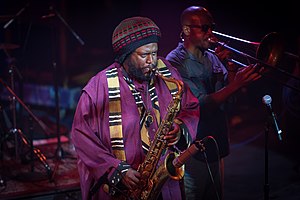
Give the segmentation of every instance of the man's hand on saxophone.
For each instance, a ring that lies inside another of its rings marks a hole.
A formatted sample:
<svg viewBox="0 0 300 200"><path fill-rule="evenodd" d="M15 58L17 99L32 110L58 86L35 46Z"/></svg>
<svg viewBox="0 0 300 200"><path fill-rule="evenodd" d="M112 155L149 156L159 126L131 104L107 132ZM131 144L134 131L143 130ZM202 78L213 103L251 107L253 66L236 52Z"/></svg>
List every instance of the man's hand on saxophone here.
<svg viewBox="0 0 300 200"><path fill-rule="evenodd" d="M137 188L138 186L139 180L140 182L140 177L141 177L139 172L131 168L129 168L128 171L127 171L122 179L122 184L128 188L129 189Z"/></svg>
<svg viewBox="0 0 300 200"><path fill-rule="evenodd" d="M178 140L179 141L181 137L182 132L181 134L181 129L179 125L177 123L173 123L173 124L169 132L164 137L164 138L166 141L167 142L167 146L171 146L177 144Z"/></svg>
<svg viewBox="0 0 300 200"><path fill-rule="evenodd" d="M122 179L122 184L125 186L130 189L137 188L139 185L140 178L141 176L139 172L131 168L124 174L124 176ZM169 132L164 138L167 142L167 146L171 146L177 144L177 143L180 139L182 134L180 126L176 123L173 123L173 125L170 131Z"/></svg>

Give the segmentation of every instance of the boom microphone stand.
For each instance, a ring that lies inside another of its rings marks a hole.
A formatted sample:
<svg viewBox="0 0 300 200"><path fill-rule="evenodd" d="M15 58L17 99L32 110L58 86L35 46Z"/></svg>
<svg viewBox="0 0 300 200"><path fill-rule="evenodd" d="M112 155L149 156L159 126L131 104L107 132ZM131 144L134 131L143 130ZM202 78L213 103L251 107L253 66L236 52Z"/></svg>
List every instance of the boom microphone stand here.
<svg viewBox="0 0 300 200"><path fill-rule="evenodd" d="M54 83L55 95L56 115L56 125L57 137L57 141L56 158L59 160L65 157L65 153L61 145L60 130L60 119L59 100L59 89L58 85L59 81L59 78L57 74L57 63L54 58L52 62L53 69ZM84 45L84 42L79 36L69 25L61 15L54 7L55 6L50 6L49 9L50 14L46 15L47 16L42 16L43 19L50 17L57 17L73 35L81 45ZM53 32L52 34L53 44L55 44L54 41L56 41L55 32L56 31L52 30ZM55 57L55 52L53 47L53 57ZM54 26L53 24L53 28L54 30Z"/></svg>
<svg viewBox="0 0 300 200"><path fill-rule="evenodd" d="M5 29L7 29L10 25L10 24L14 22L16 18L17 18L25 11L28 6L29 8L30 2L29 2L15 14L14 17L9 20L3 27Z"/></svg>

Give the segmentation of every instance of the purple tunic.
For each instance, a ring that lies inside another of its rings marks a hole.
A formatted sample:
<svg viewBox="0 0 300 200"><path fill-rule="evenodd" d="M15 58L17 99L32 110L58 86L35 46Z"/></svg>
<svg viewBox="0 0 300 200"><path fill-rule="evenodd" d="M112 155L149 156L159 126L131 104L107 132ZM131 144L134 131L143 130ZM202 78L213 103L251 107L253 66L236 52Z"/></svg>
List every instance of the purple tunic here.
<svg viewBox="0 0 300 200"><path fill-rule="evenodd" d="M121 161L117 159L112 152L109 127L109 111L108 88L106 73L106 69L117 68L120 86L122 117L122 123L125 154L126 154L126 161L132 168L136 169L143 162L145 155L142 148L139 123L140 119L140 115L135 101L126 81L123 79L122 68L118 63L113 63L112 65L103 70L93 77L83 89L78 103L73 122L71 134L73 143L75 147L78 157L78 167L80 178L82 197L84 200L88 198L88 194L91 187L98 179L106 173L108 173L108 179L113 175ZM195 98L187 87L184 87L184 92L182 96L181 109L176 118L181 120L189 131L192 140L195 139L199 116L199 106L197 98ZM156 76L155 87L158 98L161 118L165 116L167 107L172 98L166 83L161 79ZM163 199L181 199L179 182L169 179L162 188ZM136 89L140 92L146 107L153 110L150 98L146 88L146 84L134 81ZM101 185L92 199L110 199L110 196L105 192ZM161 58L168 67L172 75L176 79L181 79L177 71L165 60ZM152 123L149 129L149 135L152 140L158 127L157 123Z"/></svg>

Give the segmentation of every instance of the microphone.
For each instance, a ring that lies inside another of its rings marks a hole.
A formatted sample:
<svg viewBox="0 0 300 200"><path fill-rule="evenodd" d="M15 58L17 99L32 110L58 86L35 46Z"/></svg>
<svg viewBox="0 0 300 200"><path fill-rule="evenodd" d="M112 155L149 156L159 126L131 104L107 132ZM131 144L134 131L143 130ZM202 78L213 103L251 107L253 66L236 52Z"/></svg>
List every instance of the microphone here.
<svg viewBox="0 0 300 200"><path fill-rule="evenodd" d="M210 138L214 138L212 136L208 136L202 139L203 140L198 140L194 141L194 143L181 154L172 161L172 163L175 168L179 168L187 162L191 157L192 156L199 152L199 149L202 153L205 150L204 143L205 142Z"/></svg>
<svg viewBox="0 0 300 200"><path fill-rule="evenodd" d="M267 107L271 115L274 127L275 127L275 131L277 132L279 140L282 140L282 135L281 137L282 132L283 131L279 128L277 120L275 113L274 113L271 105L272 99L270 95L265 95L262 99L263 102Z"/></svg>

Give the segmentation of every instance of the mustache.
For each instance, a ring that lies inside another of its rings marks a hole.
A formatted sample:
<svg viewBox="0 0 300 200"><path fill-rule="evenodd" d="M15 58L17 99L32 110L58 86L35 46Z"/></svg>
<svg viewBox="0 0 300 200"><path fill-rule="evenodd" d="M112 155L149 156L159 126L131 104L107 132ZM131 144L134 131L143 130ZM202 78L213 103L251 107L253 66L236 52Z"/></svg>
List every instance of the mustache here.
<svg viewBox="0 0 300 200"><path fill-rule="evenodd" d="M146 68L150 68L152 71L152 69L157 67L157 63L152 63L154 64L150 64L145 67Z"/></svg>

